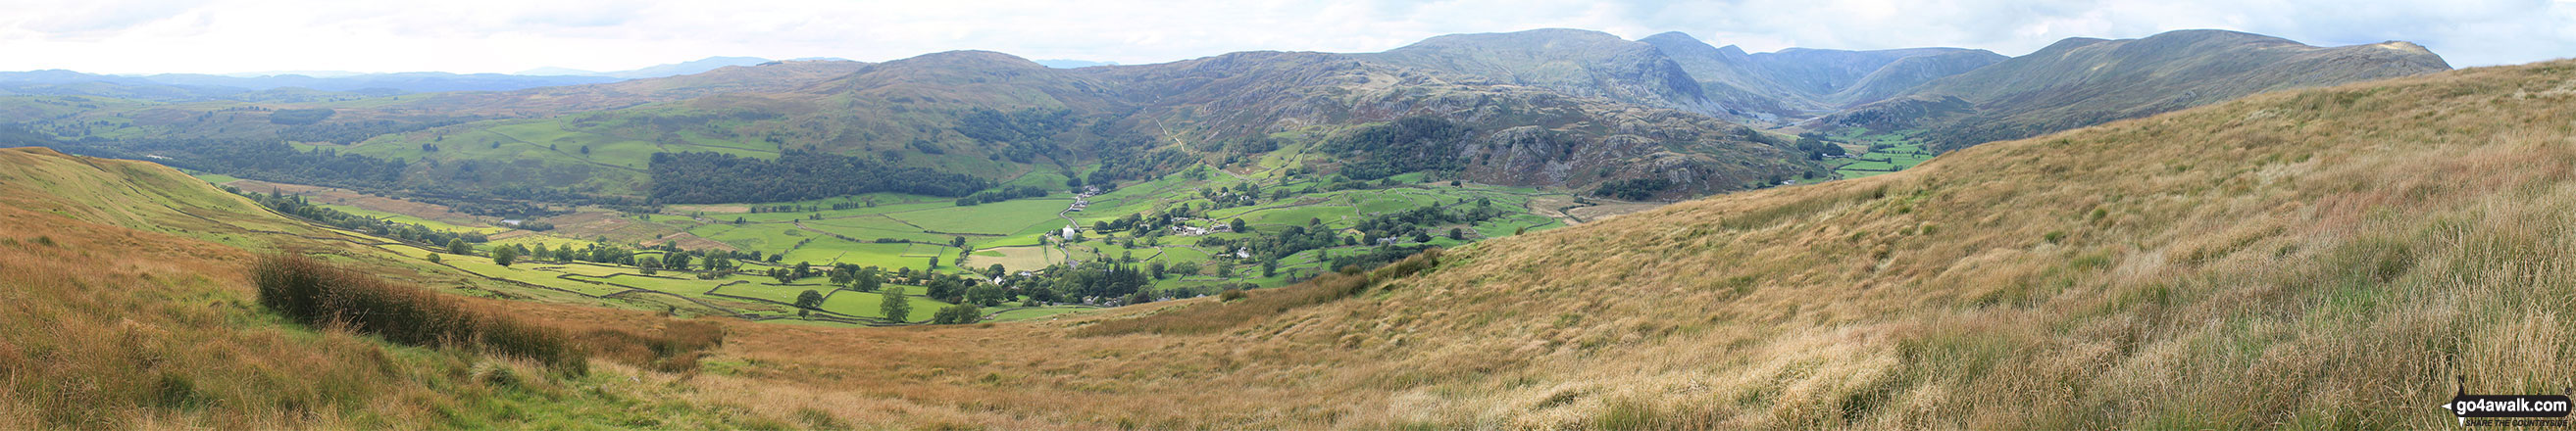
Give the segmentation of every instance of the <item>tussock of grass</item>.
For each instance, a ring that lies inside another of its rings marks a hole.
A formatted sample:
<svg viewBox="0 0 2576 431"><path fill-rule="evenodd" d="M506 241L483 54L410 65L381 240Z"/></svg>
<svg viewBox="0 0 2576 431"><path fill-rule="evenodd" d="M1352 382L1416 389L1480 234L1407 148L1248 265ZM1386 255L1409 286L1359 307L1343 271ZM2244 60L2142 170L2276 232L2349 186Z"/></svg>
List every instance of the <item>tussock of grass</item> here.
<svg viewBox="0 0 2576 431"><path fill-rule="evenodd" d="M299 323L321 328L338 328L382 337L390 341L417 346L470 348L537 361L576 375L586 371L586 356L559 330L529 324L492 311L476 309L417 287L394 284L362 272L327 264L297 254L279 253L263 257L253 268L259 304Z"/></svg>
<svg viewBox="0 0 2576 431"><path fill-rule="evenodd" d="M574 337L577 344L592 356L666 373L694 373L700 370L700 362L710 350L722 345L726 332L721 326L703 321L674 321L665 322L657 334L643 334L633 330L610 328L600 328L582 332Z"/></svg>

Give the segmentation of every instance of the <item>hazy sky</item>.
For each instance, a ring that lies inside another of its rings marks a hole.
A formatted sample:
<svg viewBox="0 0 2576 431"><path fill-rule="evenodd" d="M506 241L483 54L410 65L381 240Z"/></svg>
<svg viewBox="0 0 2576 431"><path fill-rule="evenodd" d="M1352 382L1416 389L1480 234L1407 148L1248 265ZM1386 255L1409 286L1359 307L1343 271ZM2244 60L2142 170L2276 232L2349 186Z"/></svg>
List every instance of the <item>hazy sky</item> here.
<svg viewBox="0 0 2576 431"><path fill-rule="evenodd" d="M1632 39L1664 31L1683 31L1718 45L1735 44L1757 52L1789 47L1869 49L1927 46L1972 47L2018 56L2066 37L2134 38L2174 29L2215 28L2270 34L2322 46L2405 40L2424 44L2457 66L2521 63L2576 55L2576 0L2114 0L2031 2L1997 0L1463 1L1328 0L1179 1L832 1L736 0L688 2L604 0L267 1L257 0L10 0L0 6L0 70L67 69L101 73L226 72L293 70L512 72L546 66L615 71L718 55L782 58L823 56L879 61L954 49L991 49L1035 59L1085 59L1135 64L1170 61L1244 50L1380 51L1436 35L1559 27L1600 30Z"/></svg>

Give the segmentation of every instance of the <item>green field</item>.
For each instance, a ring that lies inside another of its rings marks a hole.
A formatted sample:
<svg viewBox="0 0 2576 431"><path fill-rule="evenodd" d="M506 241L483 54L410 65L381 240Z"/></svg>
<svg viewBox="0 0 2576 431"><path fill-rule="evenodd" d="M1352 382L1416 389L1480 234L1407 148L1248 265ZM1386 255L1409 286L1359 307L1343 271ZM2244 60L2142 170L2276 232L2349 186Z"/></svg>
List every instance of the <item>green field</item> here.
<svg viewBox="0 0 2576 431"><path fill-rule="evenodd" d="M779 286L756 283L744 283L721 287L716 293L785 302L793 302L802 292L810 290L829 295L819 308L826 311L860 317L884 318L881 307L885 297L878 292L835 291L830 286ZM910 322L928 321L934 311L953 304L922 298L921 294L926 293L926 288L918 286L886 285L887 289L902 288L907 294L907 301L913 307L905 321Z"/></svg>
<svg viewBox="0 0 2576 431"><path fill-rule="evenodd" d="M1835 167L1836 174L1842 178L1859 178L1884 174L1911 168L1935 156L1913 138L1922 130L1908 130L1889 133L1871 134L1862 129L1849 128L1834 136L1835 141L1858 145L1869 149L1852 158L1832 159L1842 164Z"/></svg>
<svg viewBox="0 0 2576 431"><path fill-rule="evenodd" d="M441 259L444 264L483 276L503 279L572 291L594 296L612 293L628 289L622 287L568 280L556 277L565 273L539 270L534 268L542 265L525 263L518 263L508 267L499 266L488 257L446 254L442 253Z"/></svg>
<svg viewBox="0 0 2576 431"><path fill-rule="evenodd" d="M509 228L490 226L465 226L394 213L371 210L354 206L331 204L315 204L323 207L330 208L354 215L379 219L400 223L416 224L432 229L459 232L475 232L489 235L514 230Z"/></svg>
<svg viewBox="0 0 2576 431"><path fill-rule="evenodd" d="M927 268L927 258L914 258L906 256L907 251L916 245L900 243L860 243L827 237L816 239L787 253L779 262L790 264L798 262L805 262L821 265L833 263L845 263L882 268L888 270L905 267L923 269Z"/></svg>
<svg viewBox="0 0 2576 431"><path fill-rule="evenodd" d="M1161 278L1153 287L1205 294L1244 283L1266 286L1284 285L1291 275L1328 271L1324 256L1358 256L1376 249L1376 245L1334 245L1280 256L1275 276L1261 277L1259 259L1233 258L1232 251L1296 226L1338 231L1422 207L1456 208L1482 200L1503 211L1502 215L1471 224L1443 223L1405 228L1432 233L1431 245L1462 247L1476 240L1565 226L1529 207L1535 196L1566 196L1532 189L1475 185L1452 187L1441 181L1380 188L1320 191L1323 181L1310 177L1281 177L1277 172L1304 156L1276 154L1259 159L1260 171L1238 163L1235 170L1263 189L1247 204L1219 206L1202 197L1201 189L1223 194L1225 189L1245 185L1247 180L1211 170L1195 180L1185 173L1120 185L1111 193L1090 197L1087 210L1062 214L1074 196L1063 194L958 207L950 199L885 193L772 204L672 205L649 218L623 213L624 221L683 232L739 250L757 252L764 261L738 260L742 272L713 280L695 280L688 271L666 271L663 278L640 277L633 267L566 263L524 263L503 269L485 257L446 255L449 264L479 275L600 296L637 287L692 298L741 311L772 314L793 311L775 303L729 299L709 292L790 303L803 290L830 291L830 286L777 286L760 272L801 262L819 265L842 263L893 271L903 269L953 274L999 266L1014 272L1038 272L1070 262L1094 263L1134 258L1139 268L1152 263L1200 265L1199 273ZM1208 229L1242 219L1254 232L1220 232L1194 237L1171 229L1095 231L1094 224L1169 211L1185 205L1197 210L1182 225ZM503 228L441 225L423 220L395 218L437 227L510 234L487 245L542 244L551 248L588 246L594 241L557 236L558 232L513 232ZM834 294L823 308L848 315L876 317L879 295L846 292ZM589 139L540 127L546 122L480 129L520 140ZM1014 183L1060 190L1064 176L1051 170L1016 176ZM1009 312L1001 320L1037 319L1079 310L1050 308ZM942 304L917 297L914 320L924 320ZM1071 216L1082 240L1068 243L1056 237L1066 225ZM1204 275L1229 262L1234 268L1231 278ZM960 265L957 238L976 251ZM1470 232L1465 242L1444 237L1451 227ZM594 147L591 159L625 157ZM791 206L787 211L751 213L747 209ZM395 217L358 208L346 208L361 215ZM638 258L658 258L659 251L644 251ZM1408 236L1396 244L1414 245Z"/></svg>
<svg viewBox="0 0 2576 431"><path fill-rule="evenodd" d="M974 206L958 206L892 213L887 215L927 232L946 233L1001 235L1017 232L1043 222L1061 223L1056 214L1065 209L1071 200L1056 198L1039 198L990 203Z"/></svg>
<svg viewBox="0 0 2576 431"><path fill-rule="evenodd" d="M884 318L882 307L885 297L878 293L868 292L842 291L830 295L820 308L837 313L863 317ZM908 288L907 302L912 306L905 322L922 322L930 320L931 315L939 309L953 305L924 298L918 295L922 290L918 286Z"/></svg>

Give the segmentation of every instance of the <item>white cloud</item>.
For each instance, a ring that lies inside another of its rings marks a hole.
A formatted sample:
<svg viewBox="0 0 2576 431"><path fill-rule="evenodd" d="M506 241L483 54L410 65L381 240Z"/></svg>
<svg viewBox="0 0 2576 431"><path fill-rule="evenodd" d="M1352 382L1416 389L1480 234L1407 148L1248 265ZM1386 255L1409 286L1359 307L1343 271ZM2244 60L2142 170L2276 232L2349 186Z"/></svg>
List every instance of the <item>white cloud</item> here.
<svg viewBox="0 0 2576 431"><path fill-rule="evenodd" d="M1715 2L1464 0L1264 0L1197 2L1131 0L1053 1L820 1L456 0L414 3L277 0L156 0L122 1L34 0L0 4L0 70L57 68L116 73L304 70L508 72L546 66L612 71L718 55L789 57L829 56L878 61L952 49L989 49L1030 57L1150 63L1246 50L1378 51L1441 34L1562 27L1600 30L1632 38L1664 31L1683 31L1706 40L1764 51L1794 46L1853 49L1943 46L1986 48L2013 56L2068 37L2134 38L2175 29L2220 28L2275 35L2324 46L2408 39L2425 45L2462 66L2549 60L2576 51L2576 3L2568 0L2370 1L2294 0L2086 0L2038 3L2000 0L1733 0Z"/></svg>

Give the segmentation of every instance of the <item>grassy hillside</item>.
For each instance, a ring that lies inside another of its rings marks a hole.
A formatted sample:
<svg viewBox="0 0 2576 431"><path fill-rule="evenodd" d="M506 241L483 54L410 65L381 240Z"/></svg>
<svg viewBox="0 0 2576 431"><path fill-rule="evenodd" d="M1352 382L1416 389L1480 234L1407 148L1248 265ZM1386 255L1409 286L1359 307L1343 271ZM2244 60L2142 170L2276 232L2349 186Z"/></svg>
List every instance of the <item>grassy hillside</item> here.
<svg viewBox="0 0 2576 431"><path fill-rule="evenodd" d="M2279 94L2051 136L1976 147L1896 174L1696 201L1583 226L1488 242L1450 254L1418 275L1260 291L1239 303L1202 300L1165 305L1130 323L1071 324L1076 339L999 348L952 345L959 358L937 364L951 376L865 383L816 378L817 385L920 387L925 399L972 400L1005 411L1053 411L1092 423L1154 426L1748 428L2367 428L2451 426L2451 416L2432 408L2457 391L2452 376L2466 376L2471 393L2552 393L2576 381L2564 363L2572 351L2567 254L2576 171L2552 168L2576 162L2566 121L2576 63L2557 62ZM1048 330L1008 327L934 331L918 336L1001 344ZM882 342L855 332L804 349L830 351ZM856 366L847 359L781 357L798 370ZM1134 406L1195 406L1181 413Z"/></svg>
<svg viewBox="0 0 2576 431"><path fill-rule="evenodd" d="M1638 424L1648 427L2094 428L2425 427L2452 426L2450 415L2430 408L2457 391L2451 376L2467 375L2470 393L2554 393L2576 381L2563 362L2573 353L2568 248L2576 172L2555 168L2576 160L2567 123L2576 63L2556 62L2279 94L2091 129L1964 150L1907 172L1813 186L1720 197L1559 231L1491 242L1457 253L1430 275L1383 284L1359 299L1233 329L1235 340L1286 338L1345 346L1357 357L1386 358L1375 378L1407 381L1391 392L1405 404L1378 421L1530 426Z"/></svg>
<svg viewBox="0 0 2576 431"><path fill-rule="evenodd" d="M1506 33L1463 34L1439 36L1385 52L1352 55L1360 60L1491 79L1505 83L1543 87L1574 96L1603 98L1631 103L1672 108L1712 115L1728 115L1725 108L1713 105L1689 72L1652 46L1596 31L1564 29L1543 29Z"/></svg>
<svg viewBox="0 0 2576 431"><path fill-rule="evenodd" d="M800 420L786 414L764 415L734 404L672 402L666 375L637 367L673 363L649 353L612 353L644 349L639 343L663 338L654 328L684 324L662 323L621 328L557 325L580 331L575 339L599 364L586 372L466 347L430 348L399 344L358 332L307 326L271 311L254 291L250 265L260 251L288 249L365 269L363 277L388 279L385 294L431 295L403 280L425 279L414 268L350 253L353 235L333 233L270 214L250 203L170 169L147 163L66 156L44 149L0 149L0 257L0 297L10 303L0 313L0 429L289 428L451 429L637 427L719 428L792 426ZM535 303L470 300L450 306L512 318Z"/></svg>

